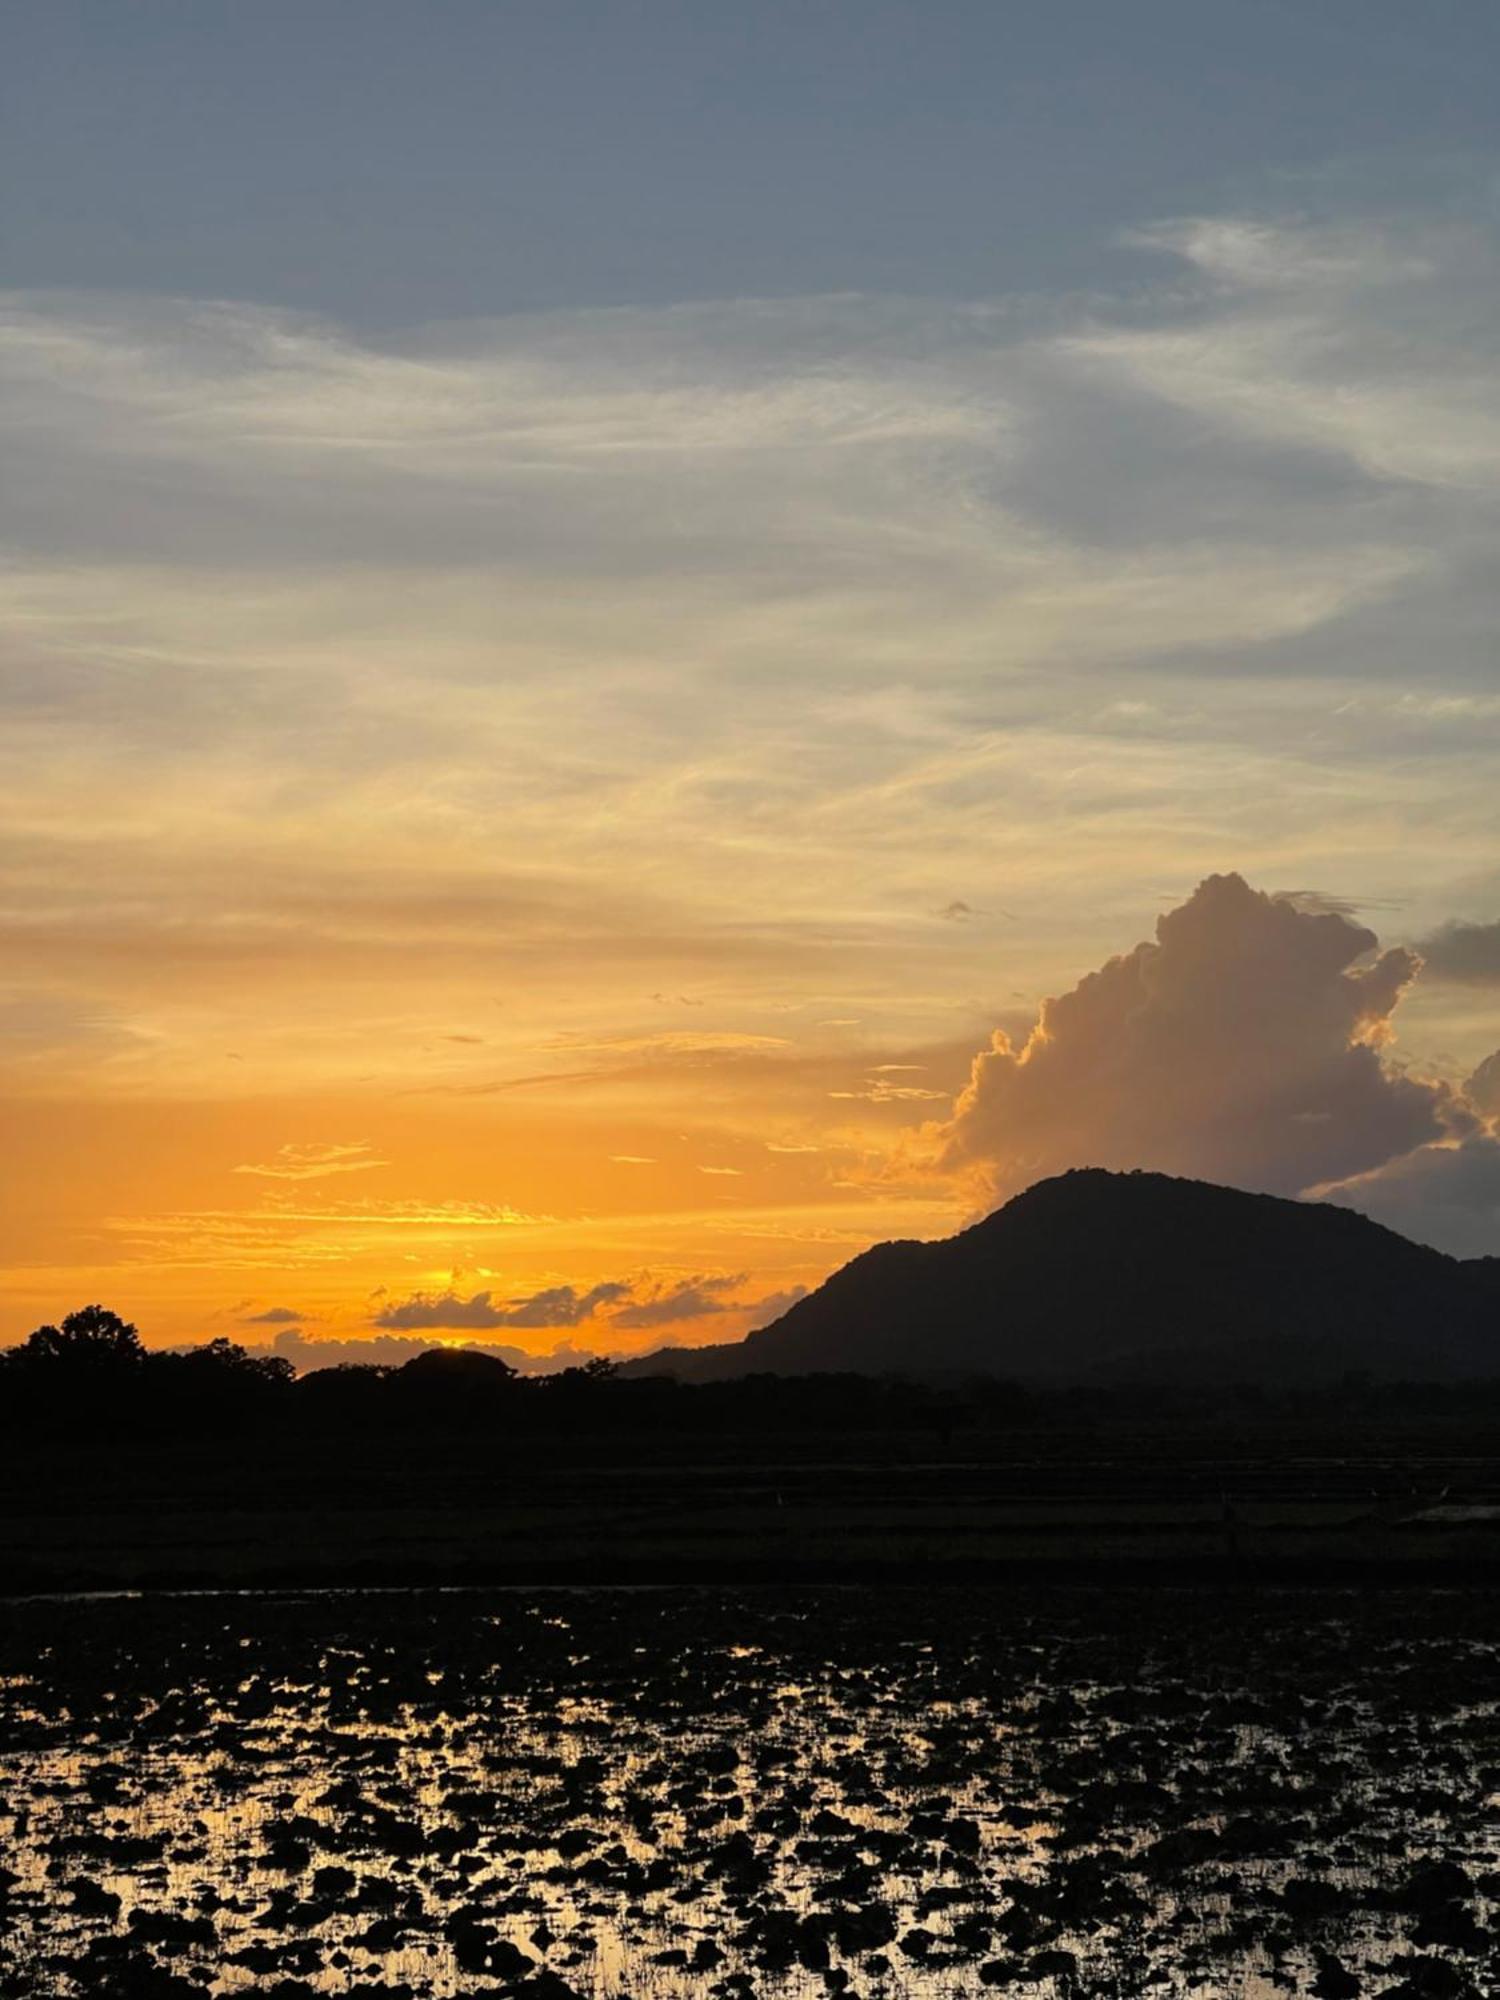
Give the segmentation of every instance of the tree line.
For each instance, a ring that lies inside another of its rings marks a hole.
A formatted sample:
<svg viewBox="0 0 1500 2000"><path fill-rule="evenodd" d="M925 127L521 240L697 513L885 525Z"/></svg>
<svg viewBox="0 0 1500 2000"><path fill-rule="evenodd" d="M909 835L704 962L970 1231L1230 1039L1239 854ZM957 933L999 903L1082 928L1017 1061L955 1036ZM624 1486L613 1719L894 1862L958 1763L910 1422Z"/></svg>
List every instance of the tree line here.
<svg viewBox="0 0 1500 2000"><path fill-rule="evenodd" d="M0 1352L0 1428L14 1441L69 1439L124 1440L150 1436L492 1432L517 1436L539 1434L927 1431L940 1440L972 1427L1047 1429L1250 1420L1256 1418L1487 1422L1500 1419L1500 1382L1448 1384L1384 1382L1352 1375L1318 1388L1232 1387L1130 1382L1044 1388L980 1375L939 1381L846 1373L780 1377L763 1373L695 1385L664 1376L627 1374L605 1359L545 1375L523 1376L497 1357L461 1347L431 1349L400 1365L349 1363L297 1375L289 1360L221 1338L183 1350L149 1350L133 1325L97 1303L35 1330L25 1342Z"/></svg>
<svg viewBox="0 0 1500 2000"><path fill-rule="evenodd" d="M543 1375L522 1375L500 1358L462 1347L430 1349L401 1365L351 1362L298 1375L289 1360L221 1338L184 1350L150 1350L134 1326L101 1305L90 1305L32 1333L24 1343L0 1352L0 1426L44 1436L73 1432L92 1435L151 1431L264 1431L307 1427L321 1432L431 1430L584 1431L765 1428L908 1427L927 1416L939 1430L951 1425L956 1404L951 1390L852 1374L786 1378L765 1375L691 1386L665 1376L631 1377L605 1359ZM1023 1400L1022 1392L996 1383L986 1391L989 1401Z"/></svg>

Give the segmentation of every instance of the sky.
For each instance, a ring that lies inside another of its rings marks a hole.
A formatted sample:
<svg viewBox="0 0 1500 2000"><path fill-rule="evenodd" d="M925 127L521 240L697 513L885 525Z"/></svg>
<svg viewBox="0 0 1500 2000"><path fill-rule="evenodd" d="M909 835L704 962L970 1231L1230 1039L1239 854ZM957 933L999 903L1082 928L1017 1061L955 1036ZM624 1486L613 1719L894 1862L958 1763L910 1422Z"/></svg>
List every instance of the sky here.
<svg viewBox="0 0 1500 2000"><path fill-rule="evenodd" d="M1040 1175L1076 1165L1145 1166L1348 1203L1457 1255L1500 1254L1500 570L1500 139L1493 102L1500 20L1491 5L1195 0L708 5L20 0L8 12L0 132L0 1342L98 1298L160 1345L226 1334L316 1362L478 1340L528 1366L743 1335L877 1238L945 1235Z"/></svg>

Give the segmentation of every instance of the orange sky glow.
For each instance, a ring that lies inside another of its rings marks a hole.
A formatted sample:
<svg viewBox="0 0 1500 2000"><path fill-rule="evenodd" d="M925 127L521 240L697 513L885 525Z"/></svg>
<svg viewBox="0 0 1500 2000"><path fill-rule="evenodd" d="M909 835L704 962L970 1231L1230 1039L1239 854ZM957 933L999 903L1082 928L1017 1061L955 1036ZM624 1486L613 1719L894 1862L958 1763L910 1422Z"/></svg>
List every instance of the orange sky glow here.
<svg viewBox="0 0 1500 2000"><path fill-rule="evenodd" d="M1500 1250L1500 949L1492 523L1500 475L1480 221L1222 211L1136 230L1141 279L1126 299L826 297L585 308L375 332L278 306L112 292L8 293L0 319L0 443L10 467L0 601L0 1341L97 1298L138 1323L147 1342L480 1339L537 1356L738 1337L877 1238L944 1235L1036 1174L1073 1164L1163 1165L1295 1193L1324 1188L1449 1247Z"/></svg>

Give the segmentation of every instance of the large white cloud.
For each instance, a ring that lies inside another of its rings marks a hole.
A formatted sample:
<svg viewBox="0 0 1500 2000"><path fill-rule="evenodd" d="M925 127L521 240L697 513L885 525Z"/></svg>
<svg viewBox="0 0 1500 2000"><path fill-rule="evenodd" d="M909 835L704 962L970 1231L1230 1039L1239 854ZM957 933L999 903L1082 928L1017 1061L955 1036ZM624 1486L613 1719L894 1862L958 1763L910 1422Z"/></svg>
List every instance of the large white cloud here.
<svg viewBox="0 0 1500 2000"><path fill-rule="evenodd" d="M1378 953L1376 936L1342 914L1253 890L1236 874L1207 878L1187 902L1159 919L1155 936L1046 1002L1031 1037L1018 1047L1002 1031L979 1057L950 1122L936 1132L943 1166L973 1175L988 1196L1004 1196L1040 1177L1071 1167L1154 1168L1282 1194L1368 1171L1444 1134L1456 1113L1451 1091L1398 1073L1383 1057L1391 1015L1420 962L1401 948Z"/></svg>

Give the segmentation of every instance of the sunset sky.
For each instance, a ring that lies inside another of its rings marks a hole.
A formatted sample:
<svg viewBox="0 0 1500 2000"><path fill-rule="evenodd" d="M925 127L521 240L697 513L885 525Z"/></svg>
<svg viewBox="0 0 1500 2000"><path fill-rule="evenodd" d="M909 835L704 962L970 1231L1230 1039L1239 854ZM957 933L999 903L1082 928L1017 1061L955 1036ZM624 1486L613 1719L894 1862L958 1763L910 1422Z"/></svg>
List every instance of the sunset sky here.
<svg viewBox="0 0 1500 2000"><path fill-rule="evenodd" d="M23 0L7 11L0 170L0 1343L99 1298L161 1345L227 1334L317 1362L335 1341L479 1340L536 1357L738 1337L878 1237L943 1235L1043 1173L1083 1164L1162 1167L1290 1194L1318 1189L1462 1255L1500 1250L1500 260L1499 14L1489 2L1187 0L828 0L828 5L337 0Z"/></svg>

